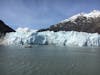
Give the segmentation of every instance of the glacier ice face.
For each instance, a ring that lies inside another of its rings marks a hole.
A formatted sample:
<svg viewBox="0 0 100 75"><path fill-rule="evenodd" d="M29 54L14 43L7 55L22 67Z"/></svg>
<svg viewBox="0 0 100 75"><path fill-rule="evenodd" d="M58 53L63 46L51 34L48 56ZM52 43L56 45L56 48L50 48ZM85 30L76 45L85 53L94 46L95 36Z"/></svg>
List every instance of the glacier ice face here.
<svg viewBox="0 0 100 75"><path fill-rule="evenodd" d="M24 28L20 28L16 30L18 32L13 32L6 34L5 38L4 39L4 44L7 45L15 45L20 46L24 45L22 46L27 45L52 45L67 46L76 46L80 47L85 46L100 46L100 35L97 33L87 33L83 32L69 31L65 32L67 31L52 32L54 31L37 32L33 30L27 29L28 28L24 29L26 28L22 29Z"/></svg>

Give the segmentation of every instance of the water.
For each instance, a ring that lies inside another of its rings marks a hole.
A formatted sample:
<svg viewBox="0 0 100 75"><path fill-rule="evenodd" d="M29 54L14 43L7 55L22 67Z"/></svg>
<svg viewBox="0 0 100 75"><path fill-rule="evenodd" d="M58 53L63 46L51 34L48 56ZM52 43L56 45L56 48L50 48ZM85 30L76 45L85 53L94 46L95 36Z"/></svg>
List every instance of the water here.
<svg viewBox="0 0 100 75"><path fill-rule="evenodd" d="M65 47L49 46L35 46L32 48L26 48L10 47L0 47L0 75L100 75L100 48L71 48Z"/></svg>

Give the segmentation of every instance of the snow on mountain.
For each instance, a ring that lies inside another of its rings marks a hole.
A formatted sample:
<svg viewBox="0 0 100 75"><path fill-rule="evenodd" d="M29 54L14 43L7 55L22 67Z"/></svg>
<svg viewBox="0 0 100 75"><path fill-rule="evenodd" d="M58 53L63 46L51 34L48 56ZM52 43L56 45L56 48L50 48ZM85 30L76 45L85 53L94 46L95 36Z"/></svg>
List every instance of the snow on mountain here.
<svg viewBox="0 0 100 75"><path fill-rule="evenodd" d="M17 32L12 32L7 34L4 39L5 40L4 43L6 45L15 46L13 45L18 46L33 45L51 45L66 46L76 46L80 47L85 46L93 46L97 47L95 46L100 46L100 35L97 33L91 33L93 34L89 33L82 32L70 31L66 32L66 31L53 32L53 31L37 32L33 32L35 31L20 28L20 29L17 30Z"/></svg>
<svg viewBox="0 0 100 75"><path fill-rule="evenodd" d="M64 20L54 25L51 25L49 28L45 29L41 29L37 31L39 32L46 31L50 30L48 31L55 31L53 32L62 31L76 31L80 32L95 33L99 33L100 35L100 11L95 10L87 14L86 13L82 13L75 15L70 18Z"/></svg>
<svg viewBox="0 0 100 75"><path fill-rule="evenodd" d="M95 18L100 17L100 11L98 10L93 10L93 11L89 13L85 13L83 12L73 16L69 18L62 21L61 22L61 23L69 21L75 21L75 18L76 20L79 16L83 16L87 18Z"/></svg>

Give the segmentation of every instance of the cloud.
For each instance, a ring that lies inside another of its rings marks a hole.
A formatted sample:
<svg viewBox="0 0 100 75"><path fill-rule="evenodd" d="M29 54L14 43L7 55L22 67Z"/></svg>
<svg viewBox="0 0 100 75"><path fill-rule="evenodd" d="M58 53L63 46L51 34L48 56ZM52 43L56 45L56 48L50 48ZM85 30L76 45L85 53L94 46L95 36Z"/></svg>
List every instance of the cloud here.
<svg viewBox="0 0 100 75"><path fill-rule="evenodd" d="M76 0L0 0L0 10L1 8L0 14L0 18L3 20L12 27L14 28L21 27L28 27L36 29L43 28L45 28L62 20L71 16L80 12L88 12L93 10L94 9L100 9L99 4L100 6L100 4L99 0L82 0L84 1Z"/></svg>

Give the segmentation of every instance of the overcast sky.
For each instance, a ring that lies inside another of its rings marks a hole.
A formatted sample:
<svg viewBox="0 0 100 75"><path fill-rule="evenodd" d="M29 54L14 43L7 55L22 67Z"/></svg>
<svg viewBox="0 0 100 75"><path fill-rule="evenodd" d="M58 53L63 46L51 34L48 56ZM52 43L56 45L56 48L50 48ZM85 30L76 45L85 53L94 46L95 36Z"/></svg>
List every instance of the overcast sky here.
<svg viewBox="0 0 100 75"><path fill-rule="evenodd" d="M15 29L19 27L27 27L35 29L45 28L50 26L51 25L58 23L58 22L74 15L81 12L86 12L86 13L96 9L96 10L100 10L100 0L0 0L0 19L4 21L4 22L10 26Z"/></svg>

